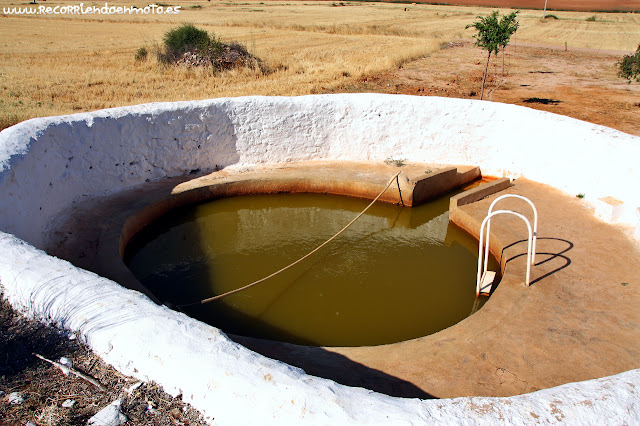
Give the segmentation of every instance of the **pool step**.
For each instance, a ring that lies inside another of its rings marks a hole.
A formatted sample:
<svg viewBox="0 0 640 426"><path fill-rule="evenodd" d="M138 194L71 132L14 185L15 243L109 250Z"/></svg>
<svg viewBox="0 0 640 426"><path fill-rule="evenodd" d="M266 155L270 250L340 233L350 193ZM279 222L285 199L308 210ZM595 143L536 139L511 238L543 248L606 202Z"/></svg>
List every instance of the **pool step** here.
<svg viewBox="0 0 640 426"><path fill-rule="evenodd" d="M492 271L486 270L482 276L480 284L480 290L479 295L485 296L489 296L492 288L492 286L496 276L496 272Z"/></svg>
<svg viewBox="0 0 640 426"><path fill-rule="evenodd" d="M480 167L475 166L450 166L433 170L429 169L428 171L421 175L413 177L404 184L405 188L401 188L404 199L404 204L410 206L417 206L436 198L453 189L461 186L481 177Z"/></svg>

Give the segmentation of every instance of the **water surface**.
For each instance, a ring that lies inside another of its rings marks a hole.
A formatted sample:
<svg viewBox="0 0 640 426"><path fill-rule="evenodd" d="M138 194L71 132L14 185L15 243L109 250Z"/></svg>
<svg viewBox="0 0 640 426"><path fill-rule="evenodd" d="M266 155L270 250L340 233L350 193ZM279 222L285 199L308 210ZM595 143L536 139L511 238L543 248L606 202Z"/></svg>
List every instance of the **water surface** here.
<svg viewBox="0 0 640 426"><path fill-rule="evenodd" d="M245 291L202 306L186 309L188 314L233 334L311 345L332 346L356 346L392 343L431 334L457 323L471 313L475 300L475 282L477 262L477 241L448 221L448 195L433 202L412 209L379 202L343 234L309 259L276 277ZM304 255L329 238L356 216L370 201L346 197L317 194L243 195L180 208L169 213L137 235L127 249L125 260L136 277L160 299L177 305L190 303L240 287L268 275Z"/></svg>

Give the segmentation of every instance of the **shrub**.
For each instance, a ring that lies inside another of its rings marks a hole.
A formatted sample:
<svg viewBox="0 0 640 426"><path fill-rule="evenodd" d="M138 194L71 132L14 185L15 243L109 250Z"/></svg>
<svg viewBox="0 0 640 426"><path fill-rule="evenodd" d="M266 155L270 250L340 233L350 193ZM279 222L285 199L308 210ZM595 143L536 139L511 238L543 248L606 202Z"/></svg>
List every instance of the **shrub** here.
<svg viewBox="0 0 640 426"><path fill-rule="evenodd" d="M208 59L213 63L220 55L222 48L222 43L215 39L215 36L211 36L205 31L197 28L191 24L184 24L177 28L170 30L164 35L163 42L165 50L159 54L159 58L164 62L173 62L180 58L184 53L188 52L195 53Z"/></svg>
<svg viewBox="0 0 640 426"><path fill-rule="evenodd" d="M401 167L405 165L405 160L401 159L396 159L388 158L386 159L385 159L384 163L388 165L393 165L397 167Z"/></svg>
<svg viewBox="0 0 640 426"><path fill-rule="evenodd" d="M586 17L586 21L590 22L594 22L598 19L597 18L594 14L593 16L591 16L587 18Z"/></svg>
<svg viewBox="0 0 640 426"><path fill-rule="evenodd" d="M211 42L211 38L207 32L197 28L192 24L184 24L177 28L170 30L165 34L163 39L164 45L167 50L184 51L195 48L200 49L204 49L208 47Z"/></svg>
<svg viewBox="0 0 640 426"><path fill-rule="evenodd" d="M197 28L191 24L185 24L165 33L163 40L163 50L157 49L157 55L158 61L168 65L174 65L187 68L210 67L215 71L228 70L241 67L245 67L259 70L264 74L269 71L265 64L258 58L248 52L247 48L243 45L234 41L228 44L223 43L215 38L213 34L209 35L206 31Z"/></svg>
<svg viewBox="0 0 640 426"><path fill-rule="evenodd" d="M640 44L635 53L630 55L625 55L617 64L619 68L618 76L627 79L630 84L634 79L638 82L640 82Z"/></svg>
<svg viewBox="0 0 640 426"><path fill-rule="evenodd" d="M135 61L139 62L144 61L146 61L148 57L148 51L145 47L141 47L136 51L135 56Z"/></svg>

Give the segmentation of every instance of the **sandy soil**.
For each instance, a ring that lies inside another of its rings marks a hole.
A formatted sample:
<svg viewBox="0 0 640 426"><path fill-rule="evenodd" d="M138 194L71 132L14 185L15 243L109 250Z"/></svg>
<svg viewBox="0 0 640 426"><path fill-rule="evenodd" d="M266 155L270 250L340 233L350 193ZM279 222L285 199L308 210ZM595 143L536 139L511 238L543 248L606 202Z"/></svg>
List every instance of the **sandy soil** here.
<svg viewBox="0 0 640 426"><path fill-rule="evenodd" d="M603 51L557 47L512 44L508 47L505 59L505 75L502 74L502 55L491 60L484 99L492 101L521 105L560 114L614 128L640 137L640 83L630 84L618 77L616 63L626 52ZM474 46L472 41L463 40L444 44L441 50L429 56L404 65L399 69L367 78L357 84L340 88L347 92L377 92L479 99L484 66L486 62L486 52Z"/></svg>

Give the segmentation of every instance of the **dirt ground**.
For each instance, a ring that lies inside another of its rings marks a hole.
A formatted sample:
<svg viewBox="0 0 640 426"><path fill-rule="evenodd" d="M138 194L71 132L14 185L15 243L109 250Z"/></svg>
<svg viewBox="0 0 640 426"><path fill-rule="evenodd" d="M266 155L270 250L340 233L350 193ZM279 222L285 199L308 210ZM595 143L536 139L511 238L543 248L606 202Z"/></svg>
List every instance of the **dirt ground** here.
<svg viewBox="0 0 640 426"><path fill-rule="evenodd" d="M484 98L486 100L520 105L564 115L617 129L640 137L640 83L629 84L617 75L616 63L626 52L603 51L557 47L512 44L506 49L504 76L502 70L502 53L490 63ZM399 69L365 79L357 84L340 88L346 92L373 92L480 99L481 85L486 59L486 52L474 46L472 41L462 40L443 44L441 50L429 56L404 65Z"/></svg>
<svg viewBox="0 0 640 426"><path fill-rule="evenodd" d="M122 411L128 418L127 424L144 425L207 425L201 414L179 398L173 398L154 383L142 383L130 392L126 391L138 383L136 379L122 375L104 362L79 341L58 330L27 319L17 314L3 298L0 292L0 425L46 425L86 425L89 418L117 399L122 399ZM59 361L62 356L70 360L74 369L96 380L104 389L99 389L90 383L73 375L65 376L59 368L36 357L35 353L53 361ZM15 392L24 400L20 403L10 403ZM75 401L72 407L65 407L65 401Z"/></svg>

